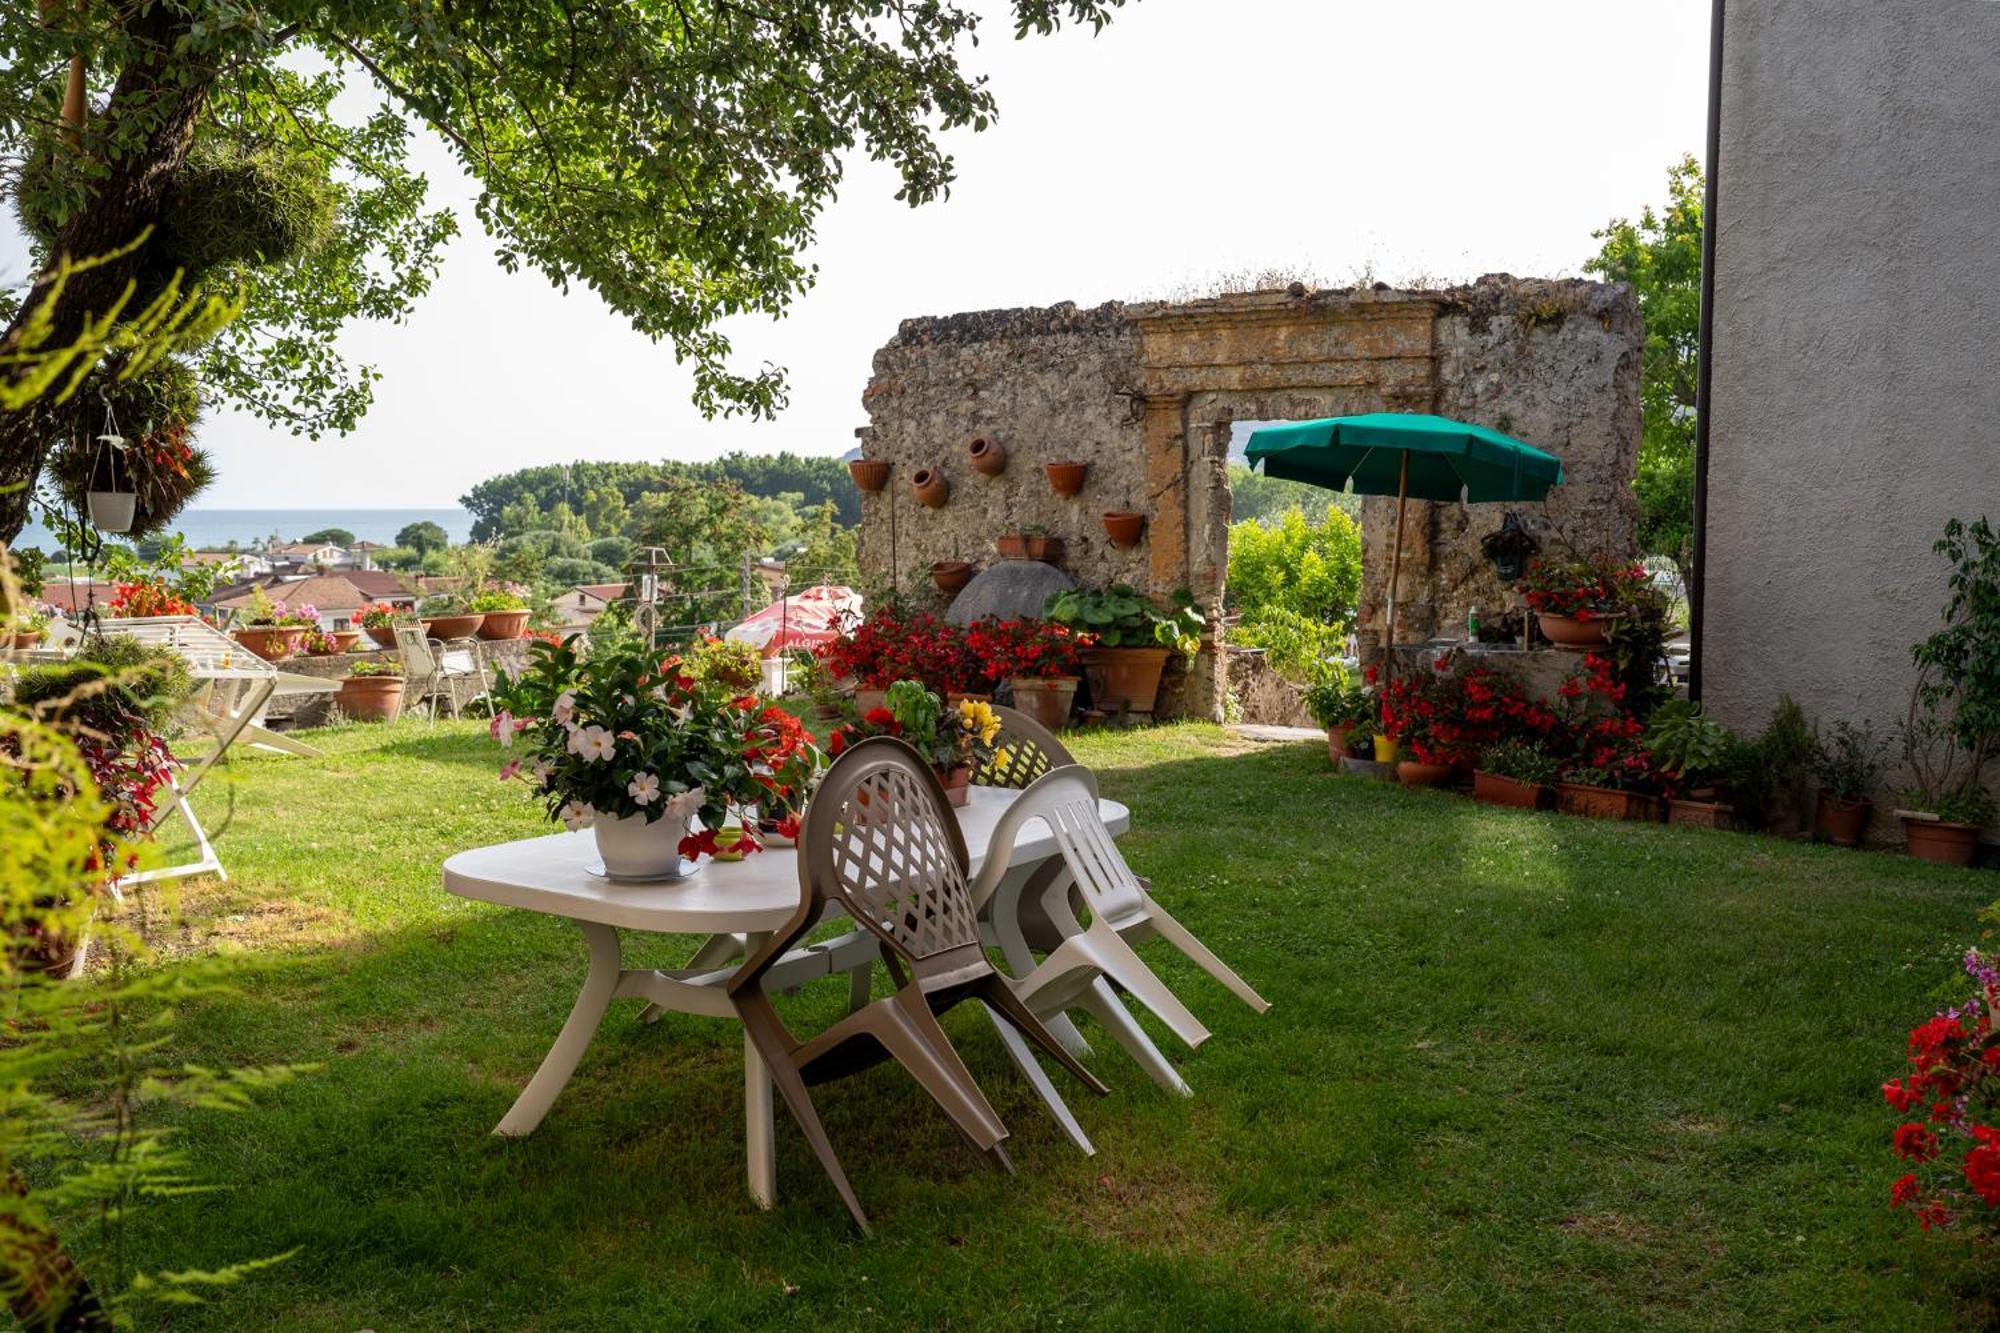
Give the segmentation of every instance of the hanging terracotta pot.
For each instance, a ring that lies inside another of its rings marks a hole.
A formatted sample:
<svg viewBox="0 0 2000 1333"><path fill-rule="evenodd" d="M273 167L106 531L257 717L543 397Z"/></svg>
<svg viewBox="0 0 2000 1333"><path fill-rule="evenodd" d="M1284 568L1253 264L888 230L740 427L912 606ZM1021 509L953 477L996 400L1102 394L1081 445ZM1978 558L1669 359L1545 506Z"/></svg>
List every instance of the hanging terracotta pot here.
<svg viewBox="0 0 2000 1333"><path fill-rule="evenodd" d="M954 597L970 582L976 571L971 563L964 561L939 561L932 564L931 573L936 586L946 597Z"/></svg>
<svg viewBox="0 0 2000 1333"><path fill-rule="evenodd" d="M1052 488L1057 495L1068 497L1075 496L1081 491L1089 464L1078 461L1061 461L1045 464L1045 470Z"/></svg>
<svg viewBox="0 0 2000 1333"><path fill-rule="evenodd" d="M848 465L853 479L860 490L870 493L880 492L886 486L890 471L890 464L884 461L863 458L850 461Z"/></svg>
<svg viewBox="0 0 2000 1333"><path fill-rule="evenodd" d="M911 477L911 486L916 499L926 507L939 508L947 504L950 493L950 485L943 475L934 468L919 468Z"/></svg>
<svg viewBox="0 0 2000 1333"><path fill-rule="evenodd" d="M987 437L977 437L968 444L968 455L972 465L977 471L986 476L997 476L1004 472L1008 455L1005 446Z"/></svg>
<svg viewBox="0 0 2000 1333"><path fill-rule="evenodd" d="M1120 548L1131 548L1139 542L1145 521L1144 514L1132 511L1110 511L1103 514L1102 519L1105 530L1112 544Z"/></svg>

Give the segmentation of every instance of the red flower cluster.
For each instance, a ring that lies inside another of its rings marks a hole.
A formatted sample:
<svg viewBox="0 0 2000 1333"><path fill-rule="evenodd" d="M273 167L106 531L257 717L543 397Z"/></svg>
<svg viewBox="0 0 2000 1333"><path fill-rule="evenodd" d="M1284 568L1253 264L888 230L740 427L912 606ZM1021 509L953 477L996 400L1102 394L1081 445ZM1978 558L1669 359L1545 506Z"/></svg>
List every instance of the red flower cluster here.
<svg viewBox="0 0 2000 1333"><path fill-rule="evenodd" d="M984 664L968 643L969 632L926 612L907 613L892 605L878 606L850 635L822 646L815 655L836 679L853 678L862 688L884 689L899 679L916 679L938 693L978 692L986 682Z"/></svg>
<svg viewBox="0 0 2000 1333"><path fill-rule="evenodd" d="M1569 737L1576 753L1568 768L1574 779L1592 785L1644 791L1663 789L1666 781L1642 741L1646 726L1627 707L1627 686L1619 677L1614 661L1596 653L1585 653L1581 662L1558 686L1561 711L1558 721Z"/></svg>
<svg viewBox="0 0 2000 1333"><path fill-rule="evenodd" d="M1950 1225L1976 1204L1984 1206L1978 1222L1988 1231L2000 1230L2000 1169L2000 1128L1991 1123L2000 1111L2000 1038L1992 1019L2000 1003L2000 965L1975 949L1965 956L1966 971L1980 983L1979 993L1955 1009L1933 1017L1911 1031L1907 1043L1908 1073L1882 1084L1883 1100L1904 1120L1892 1131L1891 1152L1913 1168L1892 1181L1890 1206L1910 1210L1924 1230ZM1946 1146L1956 1140L1962 1151Z"/></svg>
<svg viewBox="0 0 2000 1333"><path fill-rule="evenodd" d="M1090 636L1051 621L1031 619L984 620L967 629L968 645L980 662L986 679L994 682L1019 677L1044 679L1078 675L1081 670L1081 652L1094 641Z"/></svg>
<svg viewBox="0 0 2000 1333"><path fill-rule="evenodd" d="M1585 562L1553 562L1537 561L1530 565L1519 588L1530 607L1539 613L1586 621L1623 609L1648 585L1649 575L1639 565L1623 566Z"/></svg>
<svg viewBox="0 0 2000 1333"><path fill-rule="evenodd" d="M1559 720L1548 707L1527 697L1513 680L1485 663L1467 663L1455 653L1440 657L1433 670L1403 673L1376 691L1383 730L1422 764L1452 764L1471 762L1488 746L1504 738L1540 739L1548 736Z"/></svg>
<svg viewBox="0 0 2000 1333"><path fill-rule="evenodd" d="M846 725L833 732L828 741L826 753L837 758L849 747L875 735L901 736L904 728L888 707L878 706L867 711L858 722Z"/></svg>
<svg viewBox="0 0 2000 1333"><path fill-rule="evenodd" d="M172 593L162 581L143 580L136 582L118 584L104 614L111 618L136 618L162 616L189 616L198 614L198 608L192 603Z"/></svg>

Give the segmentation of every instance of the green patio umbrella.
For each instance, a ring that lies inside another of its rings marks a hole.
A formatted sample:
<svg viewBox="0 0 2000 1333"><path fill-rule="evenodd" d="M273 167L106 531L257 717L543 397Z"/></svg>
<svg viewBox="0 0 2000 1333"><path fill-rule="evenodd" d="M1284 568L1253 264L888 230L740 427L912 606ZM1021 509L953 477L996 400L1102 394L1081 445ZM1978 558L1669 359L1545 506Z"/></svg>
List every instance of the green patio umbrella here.
<svg viewBox="0 0 2000 1333"><path fill-rule="evenodd" d="M1374 413L1265 427L1251 434L1245 455L1251 468L1261 464L1266 475L1343 491L1351 482L1357 494L1397 496L1398 509L1389 586L1384 656L1393 648L1404 517L1408 499L1476 502L1539 501L1562 480L1562 464L1554 456L1493 430L1428 414Z"/></svg>

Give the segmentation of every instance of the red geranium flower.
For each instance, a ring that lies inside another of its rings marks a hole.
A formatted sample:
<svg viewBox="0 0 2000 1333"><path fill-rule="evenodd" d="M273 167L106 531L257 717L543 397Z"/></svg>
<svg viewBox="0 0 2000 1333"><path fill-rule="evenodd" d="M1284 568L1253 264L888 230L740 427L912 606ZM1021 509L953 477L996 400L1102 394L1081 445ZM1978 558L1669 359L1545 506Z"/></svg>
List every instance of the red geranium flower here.
<svg viewBox="0 0 2000 1333"><path fill-rule="evenodd" d="M1938 1155L1939 1143L1936 1133L1922 1123L1906 1122L1895 1130L1893 1140L1893 1152L1902 1159L1921 1163L1930 1161Z"/></svg>

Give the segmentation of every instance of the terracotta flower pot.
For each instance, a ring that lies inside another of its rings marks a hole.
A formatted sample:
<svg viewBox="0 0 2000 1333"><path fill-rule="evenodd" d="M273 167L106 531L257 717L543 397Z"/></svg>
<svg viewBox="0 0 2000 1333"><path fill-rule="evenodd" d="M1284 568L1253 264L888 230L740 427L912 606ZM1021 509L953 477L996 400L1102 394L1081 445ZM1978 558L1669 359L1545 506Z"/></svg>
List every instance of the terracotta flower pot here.
<svg viewBox="0 0 2000 1333"><path fill-rule="evenodd" d="M1052 731L1065 729L1068 725L1070 712L1079 680L1078 676L1047 678L1013 677L1009 682L1013 692L1014 707Z"/></svg>
<svg viewBox="0 0 2000 1333"><path fill-rule="evenodd" d="M854 482L861 491L875 493L882 491L886 485L889 477L891 466L887 461L864 459L851 460L848 465Z"/></svg>
<svg viewBox="0 0 2000 1333"><path fill-rule="evenodd" d="M1478 802L1515 808L1540 809L1549 804L1550 789L1543 785L1474 769L1473 782L1473 797Z"/></svg>
<svg viewBox="0 0 2000 1333"><path fill-rule="evenodd" d="M936 771L944 790L949 804L955 807L962 807L968 804L971 768L966 765L959 765L948 771Z"/></svg>
<svg viewBox="0 0 2000 1333"><path fill-rule="evenodd" d="M1396 766L1397 779L1406 787L1436 787L1445 785L1452 776L1453 766L1449 764L1428 764L1406 759L1398 762Z"/></svg>
<svg viewBox="0 0 2000 1333"><path fill-rule="evenodd" d="M1019 560L1028 558L1027 551L1028 538L1023 534L1011 533L996 537L995 542L996 552L999 558Z"/></svg>
<svg viewBox="0 0 2000 1333"><path fill-rule="evenodd" d="M1328 748L1330 759L1335 767L1340 767L1347 756L1347 748L1350 737L1355 728L1354 723L1326 728Z"/></svg>
<svg viewBox="0 0 2000 1333"><path fill-rule="evenodd" d="M1114 546L1122 549L1134 547L1139 541L1144 528L1145 518L1142 513L1127 511L1110 511L1103 514L1102 522L1109 539Z"/></svg>
<svg viewBox="0 0 2000 1333"><path fill-rule="evenodd" d="M330 636L334 643L334 651L339 654L345 654L354 651L354 646L362 636L361 631L352 629L331 632Z"/></svg>
<svg viewBox="0 0 2000 1333"><path fill-rule="evenodd" d="M400 677L375 675L371 676L351 676L343 679L334 700L345 716L357 721L394 721L398 715L404 690L404 681Z"/></svg>
<svg viewBox="0 0 2000 1333"><path fill-rule="evenodd" d="M940 508L948 502L951 488L947 479L935 469L926 467L919 469L912 474L911 481L912 490L919 503L929 508Z"/></svg>
<svg viewBox="0 0 2000 1333"><path fill-rule="evenodd" d="M1850 847L1859 845L1872 811L1872 803L1866 799L1853 800L1839 797L1822 790L1817 799L1815 825L1817 830L1835 845Z"/></svg>
<svg viewBox="0 0 2000 1333"><path fill-rule="evenodd" d="M1609 642L1602 619L1583 620L1563 616L1540 614L1538 620L1540 630L1550 643L1559 648L1574 650L1582 650L1605 646Z"/></svg>
<svg viewBox="0 0 2000 1333"><path fill-rule="evenodd" d="M1053 490L1058 496L1072 497L1081 492L1089 464L1078 461L1061 461L1045 464L1045 470Z"/></svg>
<svg viewBox="0 0 2000 1333"><path fill-rule="evenodd" d="M974 565L964 561L937 561L931 565L931 574L935 584L946 597L954 597L968 584L976 572Z"/></svg>
<svg viewBox="0 0 2000 1333"><path fill-rule="evenodd" d="M1065 547L1064 538L1042 535L1029 535L1025 540L1027 559L1058 565L1064 559Z"/></svg>
<svg viewBox="0 0 2000 1333"><path fill-rule="evenodd" d="M1694 801L1675 798L1667 802L1667 822L1676 825L1726 830L1733 826L1733 805L1726 803Z"/></svg>
<svg viewBox="0 0 2000 1333"><path fill-rule="evenodd" d="M369 639L382 648L393 649L396 645L395 634L393 625L385 626L363 626L364 631Z"/></svg>
<svg viewBox="0 0 2000 1333"><path fill-rule="evenodd" d="M516 639L521 637L530 614L527 609L486 612L477 632L479 639L491 641Z"/></svg>
<svg viewBox="0 0 2000 1333"><path fill-rule="evenodd" d="M421 619L426 637L446 641L472 637L477 634L484 620L484 616L480 614L458 614L427 617Z"/></svg>
<svg viewBox="0 0 2000 1333"><path fill-rule="evenodd" d="M997 476L1003 473L1006 467L1008 455L1005 446L990 438L981 436L972 440L968 446L968 457L974 469L986 476Z"/></svg>
<svg viewBox="0 0 2000 1333"><path fill-rule="evenodd" d="M1091 689L1092 706L1113 713L1122 707L1126 712L1150 715L1155 709L1161 677L1172 650L1164 647L1116 648L1097 647L1083 651L1082 664Z"/></svg>
<svg viewBox="0 0 2000 1333"><path fill-rule="evenodd" d="M33 649L39 645L44 639L44 631L38 630L13 632L11 638L11 644L14 651L25 651Z"/></svg>
<svg viewBox="0 0 2000 1333"><path fill-rule="evenodd" d="M233 632L233 637L248 650L267 661L278 662L293 656L306 630L302 627L266 627L239 628Z"/></svg>
<svg viewBox="0 0 2000 1333"><path fill-rule="evenodd" d="M1972 865L1978 854L1980 827L1973 825L1903 816L1906 838L1906 850L1910 856L1940 864L1964 867Z"/></svg>
<svg viewBox="0 0 2000 1333"><path fill-rule="evenodd" d="M1660 812L1660 804L1656 798L1644 794L1617 789L1564 782L1558 785L1558 806L1563 812L1594 818L1647 822L1657 822Z"/></svg>

